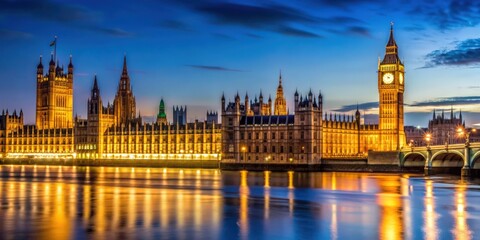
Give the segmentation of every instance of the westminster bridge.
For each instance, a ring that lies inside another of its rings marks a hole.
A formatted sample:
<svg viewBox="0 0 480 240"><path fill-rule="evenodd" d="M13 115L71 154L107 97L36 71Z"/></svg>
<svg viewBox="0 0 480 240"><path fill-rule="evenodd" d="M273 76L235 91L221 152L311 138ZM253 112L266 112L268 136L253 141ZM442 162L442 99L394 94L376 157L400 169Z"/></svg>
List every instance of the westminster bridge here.
<svg viewBox="0 0 480 240"><path fill-rule="evenodd" d="M400 166L404 168L413 167L419 167L424 166L426 176L427 175L431 174L433 169L440 170L450 170L461 169L461 176L469 176L474 170L479 169L480 172L480 148L480 142L466 142L468 143L425 146L410 146L403 148L400 152Z"/></svg>

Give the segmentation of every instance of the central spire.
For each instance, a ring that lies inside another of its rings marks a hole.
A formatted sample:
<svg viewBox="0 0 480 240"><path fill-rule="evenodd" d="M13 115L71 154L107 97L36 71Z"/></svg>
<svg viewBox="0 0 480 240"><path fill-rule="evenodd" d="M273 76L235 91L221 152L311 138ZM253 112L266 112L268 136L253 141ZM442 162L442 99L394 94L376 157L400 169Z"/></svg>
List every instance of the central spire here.
<svg viewBox="0 0 480 240"><path fill-rule="evenodd" d="M390 34L388 43L387 44L387 48L390 47L397 47L396 40L395 42L393 31L393 26L394 24L395 23L391 22Z"/></svg>
<svg viewBox="0 0 480 240"><path fill-rule="evenodd" d="M121 90L128 91L131 89L130 80L128 73L127 67L127 63L126 54L124 57L122 74L121 77L119 85L119 91Z"/></svg>
<svg viewBox="0 0 480 240"><path fill-rule="evenodd" d="M128 75L127 66L127 62L126 55L124 55L123 67L122 74L123 75Z"/></svg>
<svg viewBox="0 0 480 240"><path fill-rule="evenodd" d="M383 61L382 60L381 64L402 64L398 56L398 47L397 45L394 37L393 22L391 22L390 32L389 39L386 46L386 52Z"/></svg>

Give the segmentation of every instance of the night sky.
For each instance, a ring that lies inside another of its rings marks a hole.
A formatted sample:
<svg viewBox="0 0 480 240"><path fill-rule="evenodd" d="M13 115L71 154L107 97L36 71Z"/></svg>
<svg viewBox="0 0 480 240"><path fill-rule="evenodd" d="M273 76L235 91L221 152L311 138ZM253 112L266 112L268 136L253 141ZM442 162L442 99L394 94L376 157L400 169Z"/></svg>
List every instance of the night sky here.
<svg viewBox="0 0 480 240"><path fill-rule="evenodd" d="M128 66L138 109L147 121L157 113L159 100L164 97L170 118L172 105L188 105L188 118L204 120L206 110L220 111L220 97L224 91L227 99L232 99L238 90L243 100L246 91L252 99L262 90L265 97L271 94L274 99L279 72L282 71L285 94L291 110L295 88L302 93L321 90L324 97L324 110L351 113L358 103L363 112L368 115L367 121L374 121L378 98L376 69L378 57L383 57L391 23L393 23L400 56L406 67L406 125L426 125L433 109L462 110L467 118L467 125L480 123L480 68L480 2L457 0L410 1L406 0L390 1L343 0L249 1L195 0L77 1L28 0L24 1L0 0L0 108L13 110L23 108L27 123L33 123L35 115L36 66L42 54L46 66L53 50L48 44L58 35L57 54L61 64L68 65L68 56L73 54L75 98L75 111L79 116L86 117L86 103L96 73L104 103L113 102L122 67L123 55L127 56Z"/></svg>

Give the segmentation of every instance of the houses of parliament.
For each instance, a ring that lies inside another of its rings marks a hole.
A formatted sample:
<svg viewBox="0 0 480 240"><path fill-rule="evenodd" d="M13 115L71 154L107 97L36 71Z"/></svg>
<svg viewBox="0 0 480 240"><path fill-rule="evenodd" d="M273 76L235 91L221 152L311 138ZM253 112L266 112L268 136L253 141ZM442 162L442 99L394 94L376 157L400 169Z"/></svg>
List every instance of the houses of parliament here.
<svg viewBox="0 0 480 240"><path fill-rule="evenodd" d="M398 55L398 47L395 40L392 27L383 60L378 62L379 124L362 124L359 109L352 115L342 115L323 112L324 99L320 91L309 91L303 94L296 91L293 97L294 105L293 114L287 110L287 100L284 95L281 72L278 78L278 84L274 102L270 97L266 101L260 91L259 98L251 99L246 93L243 100L237 92L233 102L226 102L223 95L221 99L221 124L217 112L209 111L204 121L187 122L187 107L173 107L173 123L168 122L164 100L160 101L156 122L145 122L137 111L135 95L132 90L126 56L123 60L123 66L113 104L104 102L98 82L103 80L99 77L94 77L89 98L87 102L87 118L80 118L73 115L73 98L74 64L71 56L66 71L52 55L45 72L41 56L37 67L36 116L35 125L24 125L23 111L15 112L3 111L0 117L0 154L2 158L122 159L180 159L217 160L228 162L295 164L319 164L323 158L365 158L369 151L399 151L405 144L403 101L404 89L404 66Z"/></svg>

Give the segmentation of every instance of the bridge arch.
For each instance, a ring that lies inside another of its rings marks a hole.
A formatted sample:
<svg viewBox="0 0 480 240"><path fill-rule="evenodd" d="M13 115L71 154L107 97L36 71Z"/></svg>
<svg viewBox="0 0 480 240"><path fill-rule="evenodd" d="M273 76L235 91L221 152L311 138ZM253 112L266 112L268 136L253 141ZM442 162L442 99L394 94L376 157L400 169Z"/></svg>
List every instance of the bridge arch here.
<svg viewBox="0 0 480 240"><path fill-rule="evenodd" d="M429 164L430 167L455 167L459 168L463 167L464 163L464 156L463 152L455 150L441 150L439 151L434 153L431 158Z"/></svg>
<svg viewBox="0 0 480 240"><path fill-rule="evenodd" d="M480 161L476 161L480 159L480 150L473 154L473 156L471 158L471 164L470 162L471 166L470 167L474 169L480 169ZM475 166L476 165L478 166Z"/></svg>
<svg viewBox="0 0 480 240"><path fill-rule="evenodd" d="M402 167L414 167L425 166L425 162L427 161L427 155L422 152L407 152L403 157L401 164Z"/></svg>

